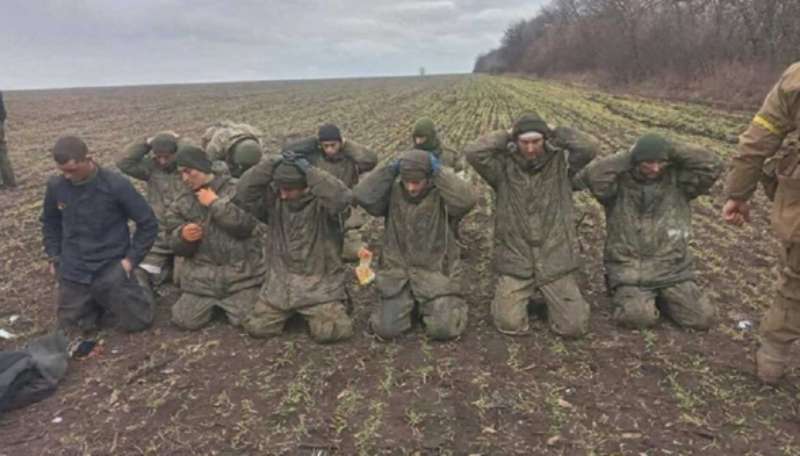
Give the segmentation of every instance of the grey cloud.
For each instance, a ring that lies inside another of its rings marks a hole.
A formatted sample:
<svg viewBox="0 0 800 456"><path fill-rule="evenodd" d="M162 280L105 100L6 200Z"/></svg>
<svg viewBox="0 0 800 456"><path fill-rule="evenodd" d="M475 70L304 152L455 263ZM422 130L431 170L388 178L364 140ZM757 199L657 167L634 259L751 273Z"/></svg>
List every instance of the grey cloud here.
<svg viewBox="0 0 800 456"><path fill-rule="evenodd" d="M0 89L20 88L253 79L283 79L412 74L422 65L431 73L470 72L476 55L496 46L507 24L534 15L543 1L432 0L428 1L364 0L302 0L293 2L246 0L224 2L204 0L141 0L134 2L99 0L32 0L3 4L5 40L0 40Z"/></svg>

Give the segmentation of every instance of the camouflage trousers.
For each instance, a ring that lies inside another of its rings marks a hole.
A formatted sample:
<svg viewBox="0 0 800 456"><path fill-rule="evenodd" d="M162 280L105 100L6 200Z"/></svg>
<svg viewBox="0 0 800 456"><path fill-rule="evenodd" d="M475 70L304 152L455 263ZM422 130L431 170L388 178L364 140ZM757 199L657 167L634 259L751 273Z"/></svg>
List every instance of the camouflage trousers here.
<svg viewBox="0 0 800 456"><path fill-rule="evenodd" d="M392 296L379 295L379 301L373 310L369 321L371 329L380 337L386 339L392 339L411 329L415 312L421 319L428 337L435 340L446 340L458 337L463 333L466 327L468 318L467 304L461 296L450 295L437 297L426 301L418 301L414 295L408 283L399 292Z"/></svg>
<svg viewBox="0 0 800 456"><path fill-rule="evenodd" d="M8 154L7 144L5 140L5 131L4 123L0 121L0 186L15 187L16 185L16 180Z"/></svg>
<svg viewBox="0 0 800 456"><path fill-rule="evenodd" d="M573 274L569 274L538 288L544 297L547 310L547 314L551 330L557 334L566 337L580 337L588 331L590 311L590 307L587 301L583 298ZM512 335L520 335L529 332L529 305L536 290L534 278L524 279L506 275L499 275L497 283L494 298L491 304L491 311L495 326L501 333Z"/></svg>
<svg viewBox="0 0 800 456"><path fill-rule="evenodd" d="M258 298L259 287L253 287L233 293L226 297L214 297L197 295L190 292L184 292L172 307L172 320L175 325L188 330L197 330L207 325L212 320L214 310L219 309L224 313L230 323L235 326L241 326L243 320L250 312Z"/></svg>
<svg viewBox="0 0 800 456"><path fill-rule="evenodd" d="M782 243L779 259L779 274L777 294L775 299L761 320L760 329L764 342L775 346L783 351L796 340L800 339L800 243Z"/></svg>
<svg viewBox="0 0 800 456"><path fill-rule="evenodd" d="M256 303L250 314L246 316L242 325L246 332L254 337L261 338L273 337L282 333L287 321L296 314L300 315L307 321L311 338L319 343L332 343L350 338L353 334L353 322L347 311L345 304L339 301L325 303L289 310L283 310L273 305L261 297Z"/></svg>
<svg viewBox="0 0 800 456"><path fill-rule="evenodd" d="M101 321L115 325L128 332L142 331L151 325L154 317L154 303L132 276L126 273L119 261L115 260L97 272L91 284L83 284L63 279L59 280L57 310L59 325L66 330L76 329L83 330L95 330Z"/></svg>
<svg viewBox="0 0 800 456"><path fill-rule="evenodd" d="M346 262L358 261L358 253L361 248L365 246L361 230L366 223L366 213L361 207L356 207L351 209L351 213L345 224L345 228L342 255L342 260Z"/></svg>
<svg viewBox="0 0 800 456"><path fill-rule="evenodd" d="M167 242L160 234L153 246L139 265L139 267L147 272L152 278L153 285L158 286L164 283L171 275L173 271L175 257Z"/></svg>
<svg viewBox="0 0 800 456"><path fill-rule="evenodd" d="M619 325L636 329L651 327L657 323L662 311L671 319L680 326L688 328L704 330L710 328L714 321L716 310L694 281L689 280L668 287L657 289L651 289L632 286L619 286L613 290L612 303L614 307L614 319Z"/></svg>

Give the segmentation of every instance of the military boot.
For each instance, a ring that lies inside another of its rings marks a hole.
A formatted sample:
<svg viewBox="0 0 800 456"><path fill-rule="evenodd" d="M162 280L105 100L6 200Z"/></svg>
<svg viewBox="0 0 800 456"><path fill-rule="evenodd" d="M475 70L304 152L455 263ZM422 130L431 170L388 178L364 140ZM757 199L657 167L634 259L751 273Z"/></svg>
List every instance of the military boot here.
<svg viewBox="0 0 800 456"><path fill-rule="evenodd" d="M769 385L775 385L783 377L790 348L790 344L780 344L766 340L765 339L756 354L756 372L760 381Z"/></svg>

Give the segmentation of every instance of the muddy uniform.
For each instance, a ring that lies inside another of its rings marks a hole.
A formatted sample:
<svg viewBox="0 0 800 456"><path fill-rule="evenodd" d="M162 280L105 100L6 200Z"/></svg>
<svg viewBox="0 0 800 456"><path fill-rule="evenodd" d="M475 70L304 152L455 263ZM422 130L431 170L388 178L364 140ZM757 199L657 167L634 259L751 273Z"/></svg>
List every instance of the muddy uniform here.
<svg viewBox="0 0 800 456"><path fill-rule="evenodd" d="M550 325L553 331L561 335L576 337L586 333L588 326L590 307L581 294L575 278L579 265L578 249L571 177L595 156L596 149L593 143L576 131L563 127L555 130L552 138L545 143L545 153L534 161L526 161L516 149L511 136L507 131L494 132L480 138L465 148L466 158L480 176L493 188L496 197L494 267L498 275L497 286L491 308L495 325L499 331L509 334L521 334L527 332L529 327L528 304L536 288L540 289L546 300Z"/></svg>
<svg viewBox="0 0 800 456"><path fill-rule="evenodd" d="M311 337L321 344L349 338L353 334L352 321L346 311L345 270L341 258L343 235L343 215L352 202L351 191L339 180L324 170L312 166L304 173L308 191L297 201L280 200L273 175L283 160L274 156L265 159L246 173L239 182L237 202L269 225L269 236L267 273L258 301L243 325L246 331L254 337L268 337L281 334L286 322L293 314L300 314L307 320Z"/></svg>
<svg viewBox="0 0 800 456"><path fill-rule="evenodd" d="M259 236L254 233L258 224L257 219L230 201L236 192L235 180L227 176L215 176L208 186L217 193L218 199L207 207L200 204L193 192L186 191L167 208L162 228L175 255L186 258L181 270L180 285L183 293L172 309L172 320L176 325L189 330L199 329L212 320L214 307L223 310L232 325L241 325L243 318L249 313L258 297L258 292L263 281L265 268L262 244ZM196 223L203 227L203 237L198 242L188 242L181 236L182 228L189 223Z"/></svg>
<svg viewBox="0 0 800 456"><path fill-rule="evenodd" d="M370 324L375 333L384 338L393 338L411 328L413 311L417 305L427 334L434 339L447 339L459 336L465 330L468 314L460 277L460 248L455 238L455 230L460 220L473 208L477 201L475 190L451 169L444 166L431 177L433 185L423 196L413 197L408 194L398 176L400 164L386 163L366 176L354 189L354 199L371 215L385 218L385 231L380 263L376 279L379 300L370 319Z"/></svg>
<svg viewBox="0 0 800 456"><path fill-rule="evenodd" d="M318 138L312 137L285 146L284 150L292 150L307 157L314 164L342 181L347 187L352 189L358 182L360 175L373 169L378 161L377 153L362 145L350 140L345 140L340 151L335 157L329 157L322 151ZM359 207L352 207L345 221L345 237L342 256L346 259L356 259L358 250L363 246L362 235L358 232L366 223L366 216Z"/></svg>
<svg viewBox="0 0 800 456"><path fill-rule="evenodd" d="M127 258L135 269L157 238L158 222L151 208L125 177L98 166L96 173L84 183L73 184L62 176L52 177L47 184L42 213L43 236L46 253L57 266L59 279L58 296L58 319L61 326L67 328L93 329L104 314L109 314L121 328L130 331L143 330L152 323L154 304L145 291L122 267L121 260ZM130 219L137 225L132 240L128 225Z"/></svg>
<svg viewBox="0 0 800 456"><path fill-rule="evenodd" d="M607 232L604 261L608 287L612 293L616 321L625 326L643 328L655 324L659 317L658 303L663 311L681 326L702 329L708 328L713 321L715 309L694 281L694 258L688 248L691 236L691 200L707 192L722 172L722 162L713 152L673 142L672 148L665 156L669 165L657 179L651 181L640 175L631 151L621 153L593 162L576 177L605 208Z"/></svg>
<svg viewBox="0 0 800 456"><path fill-rule="evenodd" d="M186 190L182 183L180 174L175 163L167 169L162 169L155 164L151 156L151 146L145 141L137 141L126 147L124 157L117 161L117 166L124 174L147 183L147 199L160 223L163 225L165 213L169 205ZM139 267L155 277L155 284L160 284L168 276L173 264L173 253L162 229L157 240Z"/></svg>
<svg viewBox="0 0 800 456"><path fill-rule="evenodd" d="M233 177L240 177L245 170L259 161L263 145L261 140L262 132L251 125L224 120L207 128L201 138L201 145L205 150L211 160L219 163L215 163L214 170L215 174L222 175L226 169ZM246 163L242 163L236 156L237 146L247 143L254 143L254 147Z"/></svg>
<svg viewBox="0 0 800 456"><path fill-rule="evenodd" d="M757 356L760 374L766 369L781 373L788 359L790 344L800 338L800 208L800 154L795 150L780 158L777 164L777 186L772 207L772 226L782 244L779 254L780 268L777 296L761 321L762 345ZM746 201L752 196L762 175L763 162L777 153L786 135L800 128L800 62L789 67L767 96L761 108L739 140L738 151L732 160L724 191L731 200Z"/></svg>
<svg viewBox="0 0 800 456"><path fill-rule="evenodd" d="M5 138L5 128L6 112L2 92L0 92L0 188L5 187L16 187L16 180L8 154L7 144Z"/></svg>

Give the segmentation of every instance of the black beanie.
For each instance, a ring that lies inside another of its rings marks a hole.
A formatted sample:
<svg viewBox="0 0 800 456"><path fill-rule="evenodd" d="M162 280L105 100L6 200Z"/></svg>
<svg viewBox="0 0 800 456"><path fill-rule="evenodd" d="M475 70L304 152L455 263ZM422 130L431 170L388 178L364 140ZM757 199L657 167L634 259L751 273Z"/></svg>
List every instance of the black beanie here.
<svg viewBox="0 0 800 456"><path fill-rule="evenodd" d="M212 164L207 155L202 149L196 146L187 144L183 144L178 149L176 162L177 161L177 166L194 169L209 174L212 172Z"/></svg>
<svg viewBox="0 0 800 456"><path fill-rule="evenodd" d="M320 126L318 133L318 139L320 142L331 141L342 141L341 133L338 127L333 124L328 123Z"/></svg>
<svg viewBox="0 0 800 456"><path fill-rule="evenodd" d="M526 113L519 117L514 123L512 130L513 139L516 140L520 135L531 132L537 132L542 134L546 138L550 135L550 130L545 121L536 113Z"/></svg>

